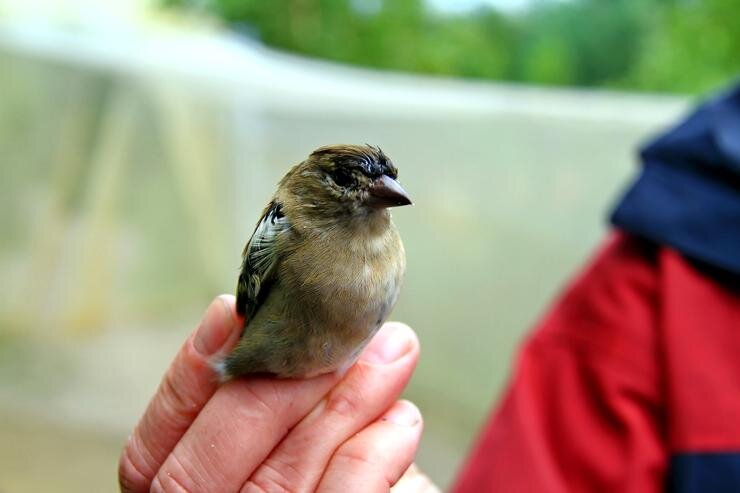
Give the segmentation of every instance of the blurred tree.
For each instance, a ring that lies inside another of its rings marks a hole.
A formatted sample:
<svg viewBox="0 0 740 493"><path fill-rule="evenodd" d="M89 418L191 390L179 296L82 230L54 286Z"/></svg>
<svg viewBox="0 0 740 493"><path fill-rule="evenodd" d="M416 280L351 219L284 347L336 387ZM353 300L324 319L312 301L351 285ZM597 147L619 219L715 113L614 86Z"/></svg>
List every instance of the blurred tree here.
<svg viewBox="0 0 740 493"><path fill-rule="evenodd" d="M519 80L583 86L598 86L605 85L624 76L634 64L637 58L644 33L644 9L651 1L615 1L594 0L588 1L547 4L532 10L525 19L525 24L522 50L519 55L519 72L514 75Z"/></svg>
<svg viewBox="0 0 740 493"><path fill-rule="evenodd" d="M456 76L548 84L691 92L703 91L726 82L740 71L740 30L734 26L740 18L740 2L725 0L534 0L527 11L504 14L484 6L466 14L447 15L433 10L422 0L189 0L163 0L166 5L188 8L204 8L237 30L277 48L340 62L387 69Z"/></svg>
<svg viewBox="0 0 740 493"><path fill-rule="evenodd" d="M645 46L641 52L639 61L626 79L625 85L650 90L692 92L703 92L715 89L740 75L740 2L729 0L674 0L655 3L655 9Z"/></svg>

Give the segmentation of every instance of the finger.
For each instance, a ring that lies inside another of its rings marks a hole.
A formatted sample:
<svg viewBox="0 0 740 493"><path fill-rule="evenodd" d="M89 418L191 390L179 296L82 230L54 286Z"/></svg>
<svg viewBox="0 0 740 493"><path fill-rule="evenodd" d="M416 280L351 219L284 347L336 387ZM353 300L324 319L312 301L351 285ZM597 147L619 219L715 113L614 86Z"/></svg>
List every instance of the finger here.
<svg viewBox="0 0 740 493"><path fill-rule="evenodd" d="M240 335L241 322L234 311L234 296L222 295L210 304L199 326L184 343L166 373L159 387L123 450L119 463L119 483L122 491L149 491L150 485L158 470L206 403L218 388L218 382L209 362L213 356L232 347Z"/></svg>
<svg viewBox="0 0 740 493"><path fill-rule="evenodd" d="M421 416L417 408L409 401L399 401L379 420L375 422L343 444L333 456L317 490L321 493L342 492L366 493L387 492L391 486L395 484L412 463L421 436L422 426Z"/></svg>
<svg viewBox="0 0 740 493"><path fill-rule="evenodd" d="M339 379L334 373L306 380L282 380L271 378L239 379L231 381L220 388L206 405L161 467L152 484L152 491L237 491L250 475L297 422L307 414Z"/></svg>
<svg viewBox="0 0 740 493"><path fill-rule="evenodd" d="M426 475L422 473L416 465L412 464L406 471L396 484L391 489L391 493L440 493L439 489Z"/></svg>
<svg viewBox="0 0 740 493"><path fill-rule="evenodd" d="M356 365L352 367L341 382L297 425L260 466L244 486L242 491L314 491L330 459L339 446L378 417L395 402L410 378L418 360L419 344L414 332L404 324L385 324L373 339Z"/></svg>

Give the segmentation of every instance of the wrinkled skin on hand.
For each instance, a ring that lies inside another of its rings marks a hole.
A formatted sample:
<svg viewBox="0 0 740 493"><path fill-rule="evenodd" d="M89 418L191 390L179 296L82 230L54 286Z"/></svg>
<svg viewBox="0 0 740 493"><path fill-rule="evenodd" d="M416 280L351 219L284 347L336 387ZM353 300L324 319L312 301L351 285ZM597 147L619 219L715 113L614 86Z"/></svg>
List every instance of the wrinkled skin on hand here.
<svg viewBox="0 0 740 493"><path fill-rule="evenodd" d="M210 363L213 358L226 352L236 343L243 320L236 315L233 297L224 295L213 301L199 326L180 349L123 450L119 465L119 483L122 491L342 491L365 492L386 491L395 484L393 491L433 492L438 490L416 469L411 467L422 430L421 415L413 403L397 399L411 376L419 356L418 340L411 329L402 324L388 323L378 333L365 350L356 364L344 375L332 374L301 380L259 378L235 379L220 386Z"/></svg>

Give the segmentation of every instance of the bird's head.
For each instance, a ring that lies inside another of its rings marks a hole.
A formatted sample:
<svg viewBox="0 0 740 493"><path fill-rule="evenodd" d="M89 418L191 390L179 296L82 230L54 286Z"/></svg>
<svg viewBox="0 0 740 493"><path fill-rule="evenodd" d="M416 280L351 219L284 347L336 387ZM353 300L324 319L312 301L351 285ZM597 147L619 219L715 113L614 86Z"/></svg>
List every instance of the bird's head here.
<svg viewBox="0 0 740 493"><path fill-rule="evenodd" d="M304 161L293 169L280 185L288 188L303 207L321 214L363 216L392 207L407 205L412 203L408 195L397 181L398 170L380 148L368 145L329 145L317 149Z"/></svg>

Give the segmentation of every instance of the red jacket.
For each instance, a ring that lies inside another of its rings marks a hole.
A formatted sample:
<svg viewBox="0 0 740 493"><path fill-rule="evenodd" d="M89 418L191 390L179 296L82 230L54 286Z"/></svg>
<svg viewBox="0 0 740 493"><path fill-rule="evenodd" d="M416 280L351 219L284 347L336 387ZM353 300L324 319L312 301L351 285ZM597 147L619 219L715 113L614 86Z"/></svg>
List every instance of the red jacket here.
<svg viewBox="0 0 740 493"><path fill-rule="evenodd" d="M529 337L519 355L509 387L502 402L483 431L452 491L459 493L502 492L613 492L704 491L711 492L740 492L740 286L709 276L675 251L619 233L608 242L585 271L570 286Z"/></svg>

